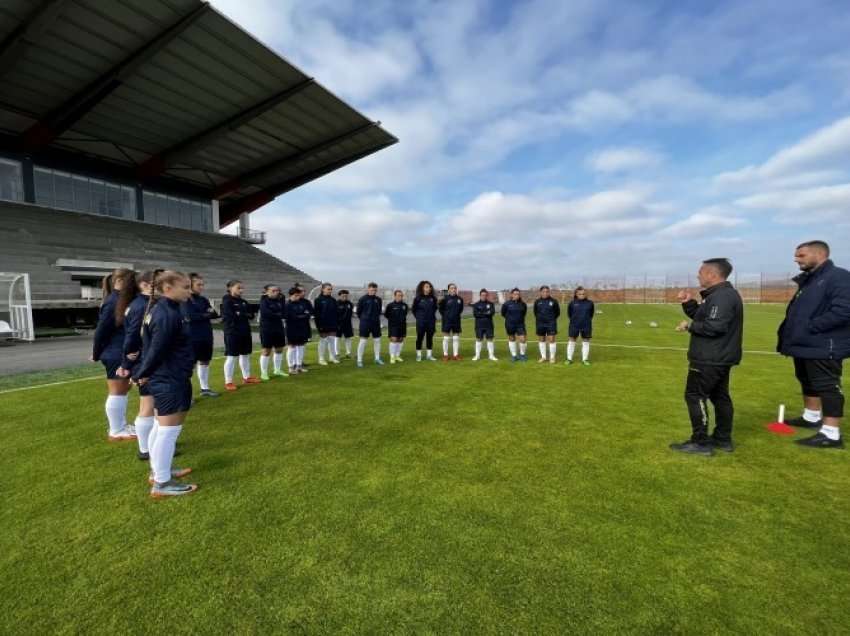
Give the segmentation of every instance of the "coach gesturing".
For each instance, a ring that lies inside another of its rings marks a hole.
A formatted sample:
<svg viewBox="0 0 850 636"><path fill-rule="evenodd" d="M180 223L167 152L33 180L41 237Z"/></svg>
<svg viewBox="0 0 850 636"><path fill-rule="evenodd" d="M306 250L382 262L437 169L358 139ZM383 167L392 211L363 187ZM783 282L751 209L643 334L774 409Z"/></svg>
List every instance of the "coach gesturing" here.
<svg viewBox="0 0 850 636"><path fill-rule="evenodd" d="M681 291L679 297L685 314L691 319L680 323L676 330L690 332L688 356L689 364L685 395L692 426L692 436L687 442L670 444L671 450L711 456L716 448L729 452L733 451L732 434L734 409L729 390L730 368L740 363L742 357L743 305L740 295L727 279L732 271L732 266L727 259L710 259L703 262L698 273L702 302L695 301L689 292ZM715 428L713 434L709 435L708 400L713 404L715 412Z"/></svg>
<svg viewBox="0 0 850 636"><path fill-rule="evenodd" d="M796 247L795 260L802 272L794 280L799 288L787 307L786 316L778 331L778 351L783 355L793 357L796 375L802 387L805 408L802 416L788 421L790 425L820 430L815 435L796 441L800 445L818 448L844 448L840 430L840 421L843 415L844 397L841 388L842 360L850 355L850 272L835 266L829 258L829 246L823 241L810 241Z"/></svg>

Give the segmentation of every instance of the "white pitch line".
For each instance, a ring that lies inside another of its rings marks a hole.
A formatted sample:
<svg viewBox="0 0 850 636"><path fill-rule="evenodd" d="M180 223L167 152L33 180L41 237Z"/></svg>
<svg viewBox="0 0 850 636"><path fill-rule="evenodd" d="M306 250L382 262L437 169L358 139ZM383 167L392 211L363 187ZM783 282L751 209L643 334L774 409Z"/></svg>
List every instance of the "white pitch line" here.
<svg viewBox="0 0 850 636"><path fill-rule="evenodd" d="M104 375L97 375L54 382L8 389L0 391L0 395L17 392L64 385L73 383L103 379ZM687 348L644 345L636 345L601 343L591 341L593 347L630 349L659 351L688 352ZM745 350L744 355L756 355L777 356L781 354L775 352L755 350ZM475 338L462 338L462 342L475 342ZM505 343L509 341L498 339L493 341L499 343ZM214 356L213 360L219 359L224 356ZM532 345L537 341L528 340L529 344ZM566 341L560 341L559 345L566 344ZM319 343L309 343L317 345Z"/></svg>

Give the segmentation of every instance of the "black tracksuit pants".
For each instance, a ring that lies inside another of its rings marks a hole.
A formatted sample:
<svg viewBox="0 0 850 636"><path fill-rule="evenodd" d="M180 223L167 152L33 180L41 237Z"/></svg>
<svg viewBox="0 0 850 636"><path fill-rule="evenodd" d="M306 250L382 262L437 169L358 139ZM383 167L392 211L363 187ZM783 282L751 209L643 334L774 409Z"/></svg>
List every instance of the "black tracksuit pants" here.
<svg viewBox="0 0 850 636"><path fill-rule="evenodd" d="M718 441L731 441L734 411L732 399L729 393L730 366L719 366L691 363L686 383L685 398L692 426L692 434L691 441L701 444L709 443L711 436ZM713 434L709 436L709 425L708 404L709 400L713 404L715 415L715 428Z"/></svg>
<svg viewBox="0 0 850 636"><path fill-rule="evenodd" d="M423 339L426 343L426 350L433 350L433 340L435 332L435 326L416 324L416 351L422 350Z"/></svg>

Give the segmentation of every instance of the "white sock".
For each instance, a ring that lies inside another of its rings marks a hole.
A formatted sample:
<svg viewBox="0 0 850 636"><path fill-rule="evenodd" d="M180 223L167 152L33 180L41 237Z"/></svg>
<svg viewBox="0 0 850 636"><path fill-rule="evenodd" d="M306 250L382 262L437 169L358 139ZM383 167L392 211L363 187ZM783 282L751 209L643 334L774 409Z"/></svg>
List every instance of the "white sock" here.
<svg viewBox="0 0 850 636"><path fill-rule="evenodd" d="M394 358L397 354L398 347L398 343L396 342L392 342L392 340L389 344L389 355Z"/></svg>
<svg viewBox="0 0 850 636"><path fill-rule="evenodd" d="M226 356L224 364L224 368L225 384L232 384L236 363L236 356Z"/></svg>
<svg viewBox="0 0 850 636"><path fill-rule="evenodd" d="M154 427L155 421L154 416L137 416L134 422L137 436L139 451L145 453L149 453L149 442L151 433Z"/></svg>
<svg viewBox="0 0 850 636"><path fill-rule="evenodd" d="M109 425L109 433L112 435L118 434L126 428L126 414L128 399L128 395L109 395L106 400L105 405L105 410Z"/></svg>
<svg viewBox="0 0 850 636"><path fill-rule="evenodd" d="M568 342L567 347L567 359L571 361L573 359L576 347L576 342L572 340Z"/></svg>
<svg viewBox="0 0 850 636"><path fill-rule="evenodd" d="M338 356L338 348L336 345L336 338L332 336L328 336L326 339L326 349L328 353L328 357L332 360L336 360Z"/></svg>
<svg viewBox="0 0 850 636"><path fill-rule="evenodd" d="M251 359L250 355L239 355L239 364L241 372L243 379L250 377L251 373Z"/></svg>
<svg viewBox="0 0 850 636"><path fill-rule="evenodd" d="M327 341L325 337L320 337L318 344L318 357L319 361L324 361L326 357Z"/></svg>
<svg viewBox="0 0 850 636"><path fill-rule="evenodd" d="M509 341L508 343L509 351L512 357L516 357L517 355L517 342L515 341Z"/></svg>
<svg viewBox="0 0 850 636"><path fill-rule="evenodd" d="M351 356L352 348L351 341L352 343L352 338L345 338L344 341L346 351L347 355Z"/></svg>
<svg viewBox="0 0 850 636"><path fill-rule="evenodd" d="M367 343L366 338L360 338L358 343L357 354L357 360L362 363Z"/></svg>
<svg viewBox="0 0 850 636"><path fill-rule="evenodd" d="M443 339L443 354L446 358L449 354L449 343L450 337L448 336L444 336Z"/></svg>
<svg viewBox="0 0 850 636"><path fill-rule="evenodd" d="M489 357L491 358L495 357L495 343L491 340L487 342L487 349Z"/></svg>
<svg viewBox="0 0 850 636"><path fill-rule="evenodd" d="M176 442L182 430L182 425L175 426L159 426L154 444L150 451L151 455L150 462L154 475L154 480L160 484L171 480L171 475L172 461L176 446Z"/></svg>
<svg viewBox="0 0 850 636"><path fill-rule="evenodd" d="M460 336L456 334L452 336L453 344L453 354L456 358L459 354L460 350Z"/></svg>
<svg viewBox="0 0 850 636"><path fill-rule="evenodd" d="M519 346L520 355L526 355L527 349L527 342L521 342L520 341Z"/></svg>
<svg viewBox="0 0 850 636"><path fill-rule="evenodd" d="M297 348L297 361L299 367L303 367L305 357L306 349L306 345L299 345Z"/></svg>
<svg viewBox="0 0 850 636"><path fill-rule="evenodd" d="M840 428L836 426L826 425L825 424L821 426L820 432L825 435L829 439L835 441L839 440L841 437Z"/></svg>
<svg viewBox="0 0 850 636"><path fill-rule="evenodd" d="M396 343L396 357L400 357L402 352L403 346L403 341L400 341Z"/></svg>
<svg viewBox="0 0 850 636"><path fill-rule="evenodd" d="M287 363L290 370L296 366L296 355L294 346L291 345L287 347Z"/></svg>
<svg viewBox="0 0 850 636"><path fill-rule="evenodd" d="M153 425L148 437L147 441L148 449L148 453L153 448L159 429L159 425L158 420L154 417Z"/></svg>
<svg viewBox="0 0 850 636"><path fill-rule="evenodd" d="M416 352L416 359L417 361L422 359L422 350L417 349Z"/></svg>
<svg viewBox="0 0 850 636"><path fill-rule="evenodd" d="M541 359L546 359L547 355L546 351L546 343L544 342L538 342L539 346L540 356Z"/></svg>
<svg viewBox="0 0 850 636"><path fill-rule="evenodd" d="M590 342L582 340L582 360L586 362L589 358L590 348Z"/></svg>
<svg viewBox="0 0 850 636"><path fill-rule="evenodd" d="M340 353L340 338L338 337L333 337L333 353L335 357L339 357Z"/></svg>
<svg viewBox="0 0 850 636"><path fill-rule="evenodd" d="M433 350L430 349L426 351L426 357L429 358L433 358Z"/></svg>
<svg viewBox="0 0 850 636"><path fill-rule="evenodd" d="M268 355L261 355L259 360L261 373L263 375L267 375L269 370L270 356Z"/></svg>
<svg viewBox="0 0 850 636"><path fill-rule="evenodd" d="M375 360L380 359L381 355L381 338L379 337L377 338L373 338L373 351Z"/></svg>
<svg viewBox="0 0 850 636"><path fill-rule="evenodd" d="M553 342L549 344L549 356L550 360L556 360L556 356L557 344Z"/></svg>
<svg viewBox="0 0 850 636"><path fill-rule="evenodd" d="M273 366L275 372L280 372L281 370L283 358L283 353L274 352L273 357Z"/></svg>
<svg viewBox="0 0 850 636"><path fill-rule="evenodd" d="M802 415L804 419L809 422L819 422L822 418L822 412L818 410L813 410L805 408Z"/></svg>
<svg viewBox="0 0 850 636"><path fill-rule="evenodd" d="M482 343L480 340L476 340L475 345L475 356L476 358L480 357L480 355L482 348Z"/></svg>
<svg viewBox="0 0 850 636"><path fill-rule="evenodd" d="M197 374L199 381L200 388L203 390L210 390L209 381L209 365L205 365L197 364Z"/></svg>

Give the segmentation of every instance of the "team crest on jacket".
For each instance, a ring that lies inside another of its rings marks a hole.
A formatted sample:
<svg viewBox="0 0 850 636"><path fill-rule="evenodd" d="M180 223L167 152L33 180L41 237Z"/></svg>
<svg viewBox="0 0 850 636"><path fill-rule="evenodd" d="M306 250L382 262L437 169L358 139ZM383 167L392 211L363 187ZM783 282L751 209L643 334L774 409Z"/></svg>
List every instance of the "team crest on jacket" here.
<svg viewBox="0 0 850 636"><path fill-rule="evenodd" d="M149 325L152 317L152 314L151 313L147 313L144 318L143 323L147 325Z"/></svg>

